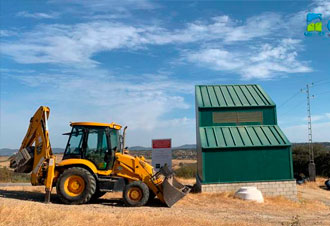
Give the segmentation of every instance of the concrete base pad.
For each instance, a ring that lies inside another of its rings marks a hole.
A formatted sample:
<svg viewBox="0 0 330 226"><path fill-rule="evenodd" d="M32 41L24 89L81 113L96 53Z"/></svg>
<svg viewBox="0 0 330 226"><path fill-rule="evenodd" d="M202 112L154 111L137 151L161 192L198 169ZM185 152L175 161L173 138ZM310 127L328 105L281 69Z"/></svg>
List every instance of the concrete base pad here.
<svg viewBox="0 0 330 226"><path fill-rule="evenodd" d="M260 190L264 196L283 196L290 199L295 200L297 200L297 194L296 181L294 180L282 181L260 182L257 181L255 182L229 183L219 183L207 184L203 184L197 176L196 180L196 184L197 188L200 192L235 192L240 188L246 186L253 186Z"/></svg>

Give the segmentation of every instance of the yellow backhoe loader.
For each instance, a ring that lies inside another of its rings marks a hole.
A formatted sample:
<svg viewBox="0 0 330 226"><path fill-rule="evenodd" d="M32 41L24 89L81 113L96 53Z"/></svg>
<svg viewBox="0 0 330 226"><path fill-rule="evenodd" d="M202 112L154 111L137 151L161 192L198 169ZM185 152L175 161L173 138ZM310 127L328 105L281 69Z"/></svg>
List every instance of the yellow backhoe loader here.
<svg viewBox="0 0 330 226"><path fill-rule="evenodd" d="M61 162L56 163L56 158L52 151L49 138L47 121L50 113L49 107L41 106L30 120L30 125L18 153L10 157L10 167L15 169L16 172L27 173L31 173L31 181L32 185L45 185L45 202L49 202L52 188L56 186L56 191L61 201L67 204L83 204L100 197L105 193L113 190L115 185L120 179L125 181L125 185L123 189L123 197L124 201L127 206L142 206L152 199L156 196L169 207L186 195L190 190L190 188L179 183L174 177L173 172L165 166L159 171L155 173L152 166L145 161L144 157L132 157L125 148L125 135L126 127L120 135L121 126L114 123L75 122L71 124L72 129L70 133L64 134L69 136L68 142Z"/></svg>

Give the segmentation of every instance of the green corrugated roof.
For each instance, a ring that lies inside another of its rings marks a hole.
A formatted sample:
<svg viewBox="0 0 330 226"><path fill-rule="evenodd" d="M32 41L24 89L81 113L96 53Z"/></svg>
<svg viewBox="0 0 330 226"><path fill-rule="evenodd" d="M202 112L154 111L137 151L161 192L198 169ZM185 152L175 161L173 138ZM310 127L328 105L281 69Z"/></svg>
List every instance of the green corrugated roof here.
<svg viewBox="0 0 330 226"><path fill-rule="evenodd" d="M252 85L197 85L196 87L197 107L201 108L237 107L247 107L270 106L275 106L275 104L259 85L250 84Z"/></svg>
<svg viewBox="0 0 330 226"><path fill-rule="evenodd" d="M254 125L250 126L220 126L200 127L200 134L201 144L202 148L235 148L258 147L281 146L287 146L291 145L287 138L281 130L277 125Z"/></svg>

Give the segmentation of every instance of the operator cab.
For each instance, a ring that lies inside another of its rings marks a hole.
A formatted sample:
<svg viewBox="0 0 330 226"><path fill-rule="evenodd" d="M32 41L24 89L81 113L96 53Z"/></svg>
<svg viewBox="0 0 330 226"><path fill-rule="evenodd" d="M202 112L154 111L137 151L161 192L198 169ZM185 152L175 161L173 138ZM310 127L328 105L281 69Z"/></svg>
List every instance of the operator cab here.
<svg viewBox="0 0 330 226"><path fill-rule="evenodd" d="M69 135L68 142L63 156L63 160L66 159L74 159L72 158L86 159L94 163L96 167L100 170L106 170L111 169L114 161L115 152L120 150L120 136L119 132L122 126L114 123L108 124L104 123L84 122L76 122L69 125L73 128L71 132L64 135Z"/></svg>

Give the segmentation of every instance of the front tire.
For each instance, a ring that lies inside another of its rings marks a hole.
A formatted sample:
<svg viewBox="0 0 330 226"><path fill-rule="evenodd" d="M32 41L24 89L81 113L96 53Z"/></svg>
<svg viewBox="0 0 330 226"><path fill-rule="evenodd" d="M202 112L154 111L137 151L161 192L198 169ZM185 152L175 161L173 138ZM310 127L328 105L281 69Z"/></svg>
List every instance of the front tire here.
<svg viewBox="0 0 330 226"><path fill-rule="evenodd" d="M123 193L123 197L124 201L127 206L136 207L145 205L148 201L149 197L149 190L148 186L144 183L140 181L133 181L135 182L131 182L125 186Z"/></svg>
<svg viewBox="0 0 330 226"><path fill-rule="evenodd" d="M95 192L96 190L96 181L94 176L87 170L83 168L79 167L71 167L73 168L66 169L60 176L57 182L56 190L59 197L62 202L68 204L80 204L87 203Z"/></svg>

